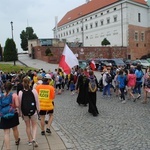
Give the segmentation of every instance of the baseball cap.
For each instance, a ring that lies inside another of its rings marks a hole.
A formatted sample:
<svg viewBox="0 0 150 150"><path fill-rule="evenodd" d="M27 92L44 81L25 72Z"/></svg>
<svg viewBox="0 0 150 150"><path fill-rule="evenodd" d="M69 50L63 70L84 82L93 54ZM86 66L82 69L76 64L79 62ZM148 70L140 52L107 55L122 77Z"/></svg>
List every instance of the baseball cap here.
<svg viewBox="0 0 150 150"><path fill-rule="evenodd" d="M49 79L51 79L51 75L49 74L45 74L44 78Z"/></svg>

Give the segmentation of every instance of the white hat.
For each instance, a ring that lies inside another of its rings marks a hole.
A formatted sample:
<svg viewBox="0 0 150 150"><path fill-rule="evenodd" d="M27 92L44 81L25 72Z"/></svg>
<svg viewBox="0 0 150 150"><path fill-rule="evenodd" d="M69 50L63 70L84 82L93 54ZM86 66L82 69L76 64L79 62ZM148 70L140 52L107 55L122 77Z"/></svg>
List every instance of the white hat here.
<svg viewBox="0 0 150 150"><path fill-rule="evenodd" d="M44 77L44 78L49 79L51 79L51 75L50 74L46 74Z"/></svg>

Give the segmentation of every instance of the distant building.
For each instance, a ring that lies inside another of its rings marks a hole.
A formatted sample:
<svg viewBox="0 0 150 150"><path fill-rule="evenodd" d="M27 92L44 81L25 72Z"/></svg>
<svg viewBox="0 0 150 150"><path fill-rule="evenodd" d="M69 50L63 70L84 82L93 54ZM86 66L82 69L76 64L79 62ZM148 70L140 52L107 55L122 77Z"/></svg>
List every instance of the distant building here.
<svg viewBox="0 0 150 150"><path fill-rule="evenodd" d="M46 46L53 47L51 46L56 47L63 47L65 42L67 41L64 40L60 41L59 39L49 38L40 38L42 39L38 39L28 40L28 53L31 58L33 54L33 48L37 46Z"/></svg>
<svg viewBox="0 0 150 150"><path fill-rule="evenodd" d="M116 46L127 47L127 58L131 59L135 59L140 57L143 55L150 53L150 10L149 1L141 0L86 0L86 3L66 13L66 15L58 22L57 27L53 28L54 33L54 37L58 37L60 39L66 39L67 42L70 43L80 44L80 46L89 47L101 46L101 43L105 37L111 43L110 46Z"/></svg>

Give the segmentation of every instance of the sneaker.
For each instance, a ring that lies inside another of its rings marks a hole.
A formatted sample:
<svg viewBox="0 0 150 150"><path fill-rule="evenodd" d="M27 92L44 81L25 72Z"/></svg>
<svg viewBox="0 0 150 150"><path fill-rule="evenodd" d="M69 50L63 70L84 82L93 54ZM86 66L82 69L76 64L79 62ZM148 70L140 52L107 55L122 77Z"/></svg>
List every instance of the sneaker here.
<svg viewBox="0 0 150 150"><path fill-rule="evenodd" d="M34 140L32 142L34 146L34 147L38 147L38 143Z"/></svg>
<svg viewBox="0 0 150 150"><path fill-rule="evenodd" d="M48 122L49 121L45 120L45 124L48 124Z"/></svg>
<svg viewBox="0 0 150 150"><path fill-rule="evenodd" d="M46 130L47 133L51 133L51 131L48 127Z"/></svg>
<svg viewBox="0 0 150 150"><path fill-rule="evenodd" d="M137 97L138 100L141 96L140 93Z"/></svg>
<svg viewBox="0 0 150 150"><path fill-rule="evenodd" d="M123 100L122 103L125 104L126 102L126 100Z"/></svg>
<svg viewBox="0 0 150 150"><path fill-rule="evenodd" d="M30 141L27 142L28 146L31 146L32 144L32 142L28 142Z"/></svg>
<svg viewBox="0 0 150 150"><path fill-rule="evenodd" d="M122 99L119 95L119 99L121 102Z"/></svg>
<svg viewBox="0 0 150 150"><path fill-rule="evenodd" d="M45 131L41 131L41 135L45 135Z"/></svg>
<svg viewBox="0 0 150 150"><path fill-rule="evenodd" d="M134 98L133 102L136 102L137 98Z"/></svg>
<svg viewBox="0 0 150 150"><path fill-rule="evenodd" d="M15 141L16 146L17 144L18 146L20 142L20 138L19 137L17 141Z"/></svg>

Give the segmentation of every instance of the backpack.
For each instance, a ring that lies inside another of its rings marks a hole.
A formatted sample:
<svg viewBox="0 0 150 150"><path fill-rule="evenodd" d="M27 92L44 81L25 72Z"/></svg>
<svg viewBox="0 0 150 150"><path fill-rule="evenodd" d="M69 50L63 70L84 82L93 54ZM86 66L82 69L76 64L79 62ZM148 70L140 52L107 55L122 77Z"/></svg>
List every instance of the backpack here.
<svg viewBox="0 0 150 150"><path fill-rule="evenodd" d="M93 79L89 78L89 85L88 83L89 89L88 87L90 93L91 92L96 92L97 90L97 86L95 78L91 78Z"/></svg>
<svg viewBox="0 0 150 150"><path fill-rule="evenodd" d="M144 74L142 70L138 70L137 74L136 81L140 81L142 78Z"/></svg>
<svg viewBox="0 0 150 150"><path fill-rule="evenodd" d="M21 109L22 113L24 116L28 116L31 117L35 113L37 109L36 106L36 102L33 92L30 90L27 91L23 90L22 98L21 105Z"/></svg>
<svg viewBox="0 0 150 150"><path fill-rule="evenodd" d="M112 81L112 76L110 74L106 73L106 77L105 81L108 83L111 83Z"/></svg>
<svg viewBox="0 0 150 150"><path fill-rule="evenodd" d="M11 118L15 115L15 108L12 107L12 102L13 104L12 98L12 94L14 93L10 93L7 95L5 95L1 93L0 96L0 118L10 119Z"/></svg>

